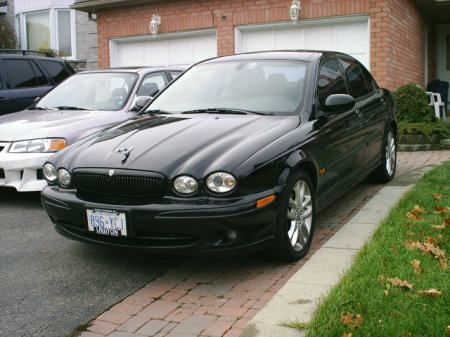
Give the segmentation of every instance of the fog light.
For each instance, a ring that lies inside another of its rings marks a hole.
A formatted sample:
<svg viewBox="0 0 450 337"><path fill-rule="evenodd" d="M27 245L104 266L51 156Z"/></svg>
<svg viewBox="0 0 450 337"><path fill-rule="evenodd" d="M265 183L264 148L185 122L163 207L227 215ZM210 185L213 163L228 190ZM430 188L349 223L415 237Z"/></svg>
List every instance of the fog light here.
<svg viewBox="0 0 450 337"><path fill-rule="evenodd" d="M236 231L232 230L227 230L225 234L226 234L227 239L231 241L232 240L233 240L237 239L238 235L238 233Z"/></svg>

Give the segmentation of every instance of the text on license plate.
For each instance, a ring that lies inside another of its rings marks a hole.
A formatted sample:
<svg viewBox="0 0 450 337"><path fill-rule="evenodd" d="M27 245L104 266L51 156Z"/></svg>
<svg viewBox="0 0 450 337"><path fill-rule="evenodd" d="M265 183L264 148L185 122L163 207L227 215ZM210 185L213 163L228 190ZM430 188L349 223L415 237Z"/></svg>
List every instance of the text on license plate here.
<svg viewBox="0 0 450 337"><path fill-rule="evenodd" d="M105 235L114 236L127 236L126 218L125 214L114 210L94 209L86 209L87 215L88 226L88 230L96 233Z"/></svg>

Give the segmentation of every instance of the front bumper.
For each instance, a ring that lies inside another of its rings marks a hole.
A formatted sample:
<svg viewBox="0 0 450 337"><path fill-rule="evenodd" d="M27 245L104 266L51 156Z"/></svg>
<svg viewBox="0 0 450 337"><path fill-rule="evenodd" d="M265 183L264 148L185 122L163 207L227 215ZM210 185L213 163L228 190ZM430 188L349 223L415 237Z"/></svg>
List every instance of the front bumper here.
<svg viewBox="0 0 450 337"><path fill-rule="evenodd" d="M179 198L165 198L143 205L122 205L102 204L80 200L74 190L68 190L53 186L48 186L42 192L42 205L51 218L57 231L61 234L69 238L90 243L120 247L124 247L163 253L219 253L229 254L233 252L243 253L255 250L271 244L274 238L274 229L278 211L278 198L266 206L256 208L256 201L269 195L276 193L272 190L236 199L216 199L202 198L194 202ZM106 236L88 231L87 208L92 209L102 209L118 211L126 213L127 231L127 237ZM233 230L237 235L235 239L226 234Z"/></svg>
<svg viewBox="0 0 450 337"><path fill-rule="evenodd" d="M20 192L41 191L47 184L42 175L42 168L44 164L53 153L8 153L6 146L3 151L0 152L0 187L10 187L15 189Z"/></svg>

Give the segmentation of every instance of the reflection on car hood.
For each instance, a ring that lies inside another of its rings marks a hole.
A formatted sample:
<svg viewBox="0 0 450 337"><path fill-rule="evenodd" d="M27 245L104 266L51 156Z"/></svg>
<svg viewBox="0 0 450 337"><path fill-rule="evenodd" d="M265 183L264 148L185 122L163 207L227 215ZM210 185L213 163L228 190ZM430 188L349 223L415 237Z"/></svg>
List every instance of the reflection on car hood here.
<svg viewBox="0 0 450 337"><path fill-rule="evenodd" d="M231 171L238 165L273 141L297 127L299 122L298 116L283 117L251 116L196 115L188 117L179 115L169 117L163 116L145 117L128 121L93 138L70 151L59 154L66 157L57 164L71 169L82 167L96 167L134 169L161 172L170 178L180 173L198 176L217 170ZM126 161L122 163L125 158L124 150L133 148Z"/></svg>
<svg viewBox="0 0 450 337"><path fill-rule="evenodd" d="M68 137L68 135L86 131L93 127L106 125L116 121L122 121L128 116L118 111L111 112L93 111L67 111L63 110L59 111L47 110L25 110L20 112L14 113L0 117L0 141L12 141L50 137ZM113 118L112 114L116 115ZM122 118L115 118L120 116Z"/></svg>

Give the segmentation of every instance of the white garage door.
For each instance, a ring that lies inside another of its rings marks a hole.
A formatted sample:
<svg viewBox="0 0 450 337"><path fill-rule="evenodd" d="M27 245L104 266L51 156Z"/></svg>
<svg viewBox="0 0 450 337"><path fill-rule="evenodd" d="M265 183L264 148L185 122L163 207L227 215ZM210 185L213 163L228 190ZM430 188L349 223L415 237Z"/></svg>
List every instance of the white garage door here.
<svg viewBox="0 0 450 337"><path fill-rule="evenodd" d="M332 50L346 53L351 55L360 61L369 69L370 43L368 16L358 16L356 17L343 17L328 19L300 20L296 25L289 23L284 23L263 25L241 26L236 29L236 52L243 52L267 50L302 49L327 50Z"/></svg>
<svg viewBox="0 0 450 337"><path fill-rule="evenodd" d="M188 65L206 58L217 56L217 50L216 33L213 29L208 31L192 32L185 34L169 34L159 35L155 38L150 36L118 39L112 39L110 42L110 63L111 67L131 66L141 66L146 65L151 66Z"/></svg>

